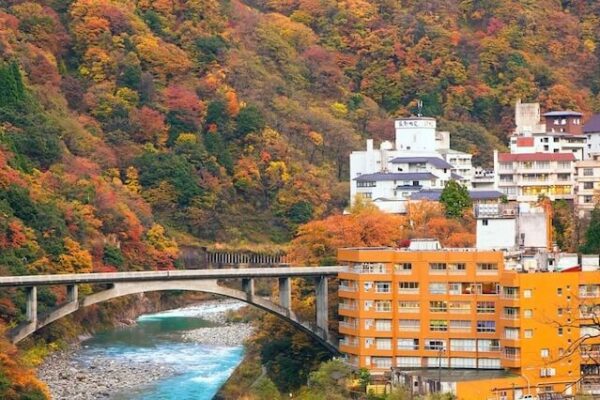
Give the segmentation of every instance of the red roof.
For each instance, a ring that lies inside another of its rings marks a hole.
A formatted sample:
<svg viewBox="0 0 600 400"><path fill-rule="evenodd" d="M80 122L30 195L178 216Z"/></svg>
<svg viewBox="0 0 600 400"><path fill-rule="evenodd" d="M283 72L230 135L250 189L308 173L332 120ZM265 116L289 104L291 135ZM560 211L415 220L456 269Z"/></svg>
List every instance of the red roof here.
<svg viewBox="0 0 600 400"><path fill-rule="evenodd" d="M534 146L534 138L532 137L518 137L516 142L518 147L530 147Z"/></svg>
<svg viewBox="0 0 600 400"><path fill-rule="evenodd" d="M525 161L575 161L574 153L529 153L517 154L505 153L501 153L497 156L500 162Z"/></svg>

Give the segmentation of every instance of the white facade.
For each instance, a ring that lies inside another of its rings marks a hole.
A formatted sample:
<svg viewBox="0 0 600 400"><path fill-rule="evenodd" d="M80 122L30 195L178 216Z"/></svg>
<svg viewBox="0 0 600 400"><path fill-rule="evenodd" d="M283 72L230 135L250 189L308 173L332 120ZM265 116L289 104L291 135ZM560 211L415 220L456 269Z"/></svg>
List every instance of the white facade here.
<svg viewBox="0 0 600 400"><path fill-rule="evenodd" d="M584 159L592 159L596 155L600 155L600 114L596 114L589 119L586 123L583 128L583 132L586 137L586 142L585 155Z"/></svg>
<svg viewBox="0 0 600 400"><path fill-rule="evenodd" d="M423 189L443 189L449 180L455 179L469 185L472 174L471 155L449 149L450 136L448 132L436 132L436 119L419 117L395 120L395 144L387 141L381 143L379 149L374 149L373 140L367 140L367 147L365 151L353 151L350 156L350 187L351 205L358 195L369 199L383 211L393 213L405 213L406 204L412 194Z"/></svg>
<svg viewBox="0 0 600 400"><path fill-rule="evenodd" d="M539 249L545 249L549 246L548 239L551 228L546 211L540 207L531 207L528 203L513 204L480 204L475 206L475 215L477 219L476 232L476 249L490 250Z"/></svg>
<svg viewBox="0 0 600 400"><path fill-rule="evenodd" d="M515 120L516 128L514 134L526 136L536 133L545 132L545 125L541 123L541 112L539 103L521 103L520 98L515 105Z"/></svg>
<svg viewBox="0 0 600 400"><path fill-rule="evenodd" d="M565 133L538 133L531 136L512 136L510 139L510 150L512 154L537 153L573 153L576 160L584 160L586 144L586 136L582 135L576 135Z"/></svg>
<svg viewBox="0 0 600 400"><path fill-rule="evenodd" d="M508 200L515 200L521 202L536 202L541 194L553 200L562 199L569 200L573 199L575 182L574 176L575 159L573 153L556 153L552 154L536 153L500 154L495 149L494 154L494 161L495 177L497 188L507 196Z"/></svg>
<svg viewBox="0 0 600 400"><path fill-rule="evenodd" d="M580 218L584 216L586 212L590 212L594 208L598 201L598 195L600 191L600 160L594 159L577 162L575 166L576 190L575 205L579 213Z"/></svg>

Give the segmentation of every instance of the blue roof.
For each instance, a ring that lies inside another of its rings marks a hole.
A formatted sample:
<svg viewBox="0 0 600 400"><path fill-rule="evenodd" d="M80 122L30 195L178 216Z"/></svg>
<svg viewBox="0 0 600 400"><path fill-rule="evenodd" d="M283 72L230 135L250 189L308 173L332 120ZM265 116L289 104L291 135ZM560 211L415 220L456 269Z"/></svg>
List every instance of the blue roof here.
<svg viewBox="0 0 600 400"><path fill-rule="evenodd" d="M379 173L365 174L361 175L353 179L356 181L417 181L430 180L437 179L437 177L431 173L427 172L423 173L415 173L411 172L401 173L395 173L377 172Z"/></svg>
<svg viewBox="0 0 600 400"><path fill-rule="evenodd" d="M396 164L402 164L427 163L432 165L437 168L444 169L448 169L453 168L453 166L441 158L433 157L397 157L392 160L391 163Z"/></svg>
<svg viewBox="0 0 600 400"><path fill-rule="evenodd" d="M494 190L473 190L468 192L472 200L495 200L501 198L504 194L501 192ZM410 196L411 200L425 200L438 201L441 195L442 191L441 189L427 189L414 193Z"/></svg>
<svg viewBox="0 0 600 400"><path fill-rule="evenodd" d="M543 114L544 117L551 117L576 116L580 117L584 115L582 113L570 110L566 110L562 111L553 111Z"/></svg>
<svg viewBox="0 0 600 400"><path fill-rule="evenodd" d="M455 173L451 173L451 179L456 180L464 180L465 178Z"/></svg>

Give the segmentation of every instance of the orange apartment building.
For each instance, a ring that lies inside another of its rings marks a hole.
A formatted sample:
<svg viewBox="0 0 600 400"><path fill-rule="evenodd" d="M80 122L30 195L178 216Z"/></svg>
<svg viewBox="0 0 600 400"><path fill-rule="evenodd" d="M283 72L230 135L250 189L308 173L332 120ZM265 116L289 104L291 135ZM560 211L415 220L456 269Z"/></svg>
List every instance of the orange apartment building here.
<svg viewBox="0 0 600 400"><path fill-rule="evenodd" d="M369 368L373 374L389 373L404 377L403 384L410 384L416 392L424 382L429 382L430 391L451 391L460 399L471 400L493 399L514 400L526 394L544 397L543 393L575 394L584 390L598 389L600 346L588 343L579 351L579 337L599 333L588 317L600 307L600 286L600 272L536 272L522 273L505 269L504 252L469 249L440 249L436 242L419 240L421 250L381 248L355 248L338 250L338 261L349 269L339 275L340 349L355 366ZM568 351L576 346L578 351Z"/></svg>

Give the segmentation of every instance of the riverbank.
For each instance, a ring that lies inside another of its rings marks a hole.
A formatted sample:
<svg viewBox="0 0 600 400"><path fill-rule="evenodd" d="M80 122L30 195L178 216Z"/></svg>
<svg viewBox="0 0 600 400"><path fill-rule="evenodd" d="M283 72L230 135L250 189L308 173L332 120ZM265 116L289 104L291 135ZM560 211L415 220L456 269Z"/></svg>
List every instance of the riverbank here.
<svg viewBox="0 0 600 400"><path fill-rule="evenodd" d="M156 384L162 380L169 379L183 373L180 369L162 359L126 357L117 357L109 351L105 354L89 353L86 342L83 342L76 347L66 352L59 352L48 357L38 370L38 376L47 383L53 399L70 399L83 400L94 399L129 398L123 394L142 389ZM252 335L252 327L246 323L227 323L227 312L243 307L244 303L226 300L210 300L196 305L149 315L143 315L138 318L139 324L147 324L153 321L175 321L182 318L196 318L209 321L210 325L195 329L183 330L161 336L166 340L171 340L175 343L188 343L188 350L196 351L207 345L224 349L238 347ZM127 330L136 328L128 326L119 329ZM152 352L151 346L147 351Z"/></svg>

